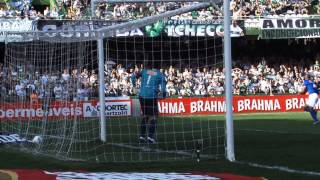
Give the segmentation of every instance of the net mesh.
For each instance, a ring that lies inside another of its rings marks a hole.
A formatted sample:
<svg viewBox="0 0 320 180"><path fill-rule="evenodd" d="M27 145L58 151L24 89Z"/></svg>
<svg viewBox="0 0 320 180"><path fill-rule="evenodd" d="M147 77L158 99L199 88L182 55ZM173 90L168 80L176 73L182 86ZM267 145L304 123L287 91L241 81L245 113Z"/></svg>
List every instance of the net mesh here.
<svg viewBox="0 0 320 180"><path fill-rule="evenodd" d="M107 119L107 142L100 142L100 131L98 99L98 50L96 41L68 42L64 40L52 42L48 41L11 42L6 44L1 83L1 133L16 133L31 141L36 136L40 136L44 141L23 143L18 146L22 149L64 159L70 159L107 162L158 161L205 158L216 158L223 157L225 152L225 126L222 117L207 115L180 115L185 107L192 106L199 111L205 107L203 98L222 95L224 86L217 84L223 81L222 42L221 38L205 37L170 37L162 35L156 37L112 37L104 40L105 64L105 87ZM154 144L139 142L139 136L142 116L138 97L140 89L141 79L137 78L136 82L131 78L135 71L140 71L144 68L141 64L149 60L160 66L160 70L165 74L167 82L167 97L164 102L160 102L159 111L161 115L157 119L157 125ZM185 101L183 106L167 103L178 99ZM211 108L217 107L224 111L225 104L210 104Z"/></svg>

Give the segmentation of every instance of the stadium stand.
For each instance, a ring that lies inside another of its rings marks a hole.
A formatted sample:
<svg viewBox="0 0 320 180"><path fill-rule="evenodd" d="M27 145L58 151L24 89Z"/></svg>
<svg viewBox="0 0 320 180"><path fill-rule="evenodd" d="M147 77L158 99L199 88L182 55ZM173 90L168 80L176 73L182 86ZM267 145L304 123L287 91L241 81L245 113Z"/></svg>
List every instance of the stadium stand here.
<svg viewBox="0 0 320 180"><path fill-rule="evenodd" d="M280 0L232 0L230 6L231 13L234 19L258 18L267 17L276 17L291 16L295 15L299 16L312 15L319 15L320 11L320 7L318 1L312 0L286 0L288 1ZM90 5L89 1L81 1L79 0L71 1L65 0L50 9L49 6L44 10L35 9L30 2L22 6L16 7L12 5L0 9L0 18L31 19L91 19L90 14ZM94 18L109 20L130 20L157 14L167 11L190 5L190 3L198 3L196 2L159 2L155 3L146 1L146 3L99 3L94 13L96 17ZM213 7L209 7L209 8L184 14L177 16L171 18L176 19L193 19L202 20L218 18L222 16L221 12L217 9Z"/></svg>
<svg viewBox="0 0 320 180"><path fill-rule="evenodd" d="M0 68L1 98L19 97L19 100L29 100L42 99L46 93L58 100L74 100L76 97L79 100L87 100L91 98L97 97L97 74L95 70L82 69L80 74L81 82L80 86L74 83L78 77L76 71L71 69L65 69L64 72L57 72L48 77L48 74L38 72L30 67L21 67L21 69L4 69L1 63ZM262 59L257 65L253 64L242 64L242 66L236 66L233 70L234 94L238 95L261 94L295 94L303 83L303 73L311 73L320 81L320 69L319 60L316 60L314 64L307 68L300 66L289 66L282 64L276 66L267 64L265 59ZM166 75L168 96L174 97L207 96L218 96L224 94L224 80L223 69L219 68L209 68L189 69L191 68L179 69L171 66L160 70ZM110 69L105 71L106 77L105 92L107 96L137 96L140 83L139 78L134 89L132 76L134 72L141 70L140 65L133 68L124 68L119 64ZM34 74L27 74L27 72L34 72ZM45 89L51 92L44 92ZM51 88L44 88L49 86Z"/></svg>

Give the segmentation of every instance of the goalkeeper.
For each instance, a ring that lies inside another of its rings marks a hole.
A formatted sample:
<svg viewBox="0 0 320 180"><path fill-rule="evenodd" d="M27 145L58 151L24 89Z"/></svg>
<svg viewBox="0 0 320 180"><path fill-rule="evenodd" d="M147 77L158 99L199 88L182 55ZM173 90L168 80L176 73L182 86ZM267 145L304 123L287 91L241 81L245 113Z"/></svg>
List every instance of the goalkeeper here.
<svg viewBox="0 0 320 180"><path fill-rule="evenodd" d="M314 107L318 101L318 92L316 83L314 81L312 76L310 75L305 75L304 86L308 93L308 99L304 108L304 110L310 113L314 121L313 124L315 124L319 123L319 121L317 117L317 112L314 108Z"/></svg>
<svg viewBox="0 0 320 180"><path fill-rule="evenodd" d="M156 127L157 123L158 111L158 98L166 98L166 83L165 76L161 73L159 69L154 68L154 63L150 62L144 66L146 67L140 71L136 69L136 71L134 74L135 78L141 78L141 85L140 89L139 98L141 108L143 116L140 127L140 133L139 142L147 142L152 144L156 144L155 135ZM146 139L146 132L148 128L148 134Z"/></svg>

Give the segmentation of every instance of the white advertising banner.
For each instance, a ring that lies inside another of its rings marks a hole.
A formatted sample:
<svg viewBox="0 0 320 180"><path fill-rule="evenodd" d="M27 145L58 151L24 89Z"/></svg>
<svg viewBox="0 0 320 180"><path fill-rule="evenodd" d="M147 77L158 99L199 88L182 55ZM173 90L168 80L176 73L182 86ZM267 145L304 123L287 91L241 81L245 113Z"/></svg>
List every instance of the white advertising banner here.
<svg viewBox="0 0 320 180"><path fill-rule="evenodd" d="M34 25L35 21L29 20L21 20L5 19L1 19L0 22L0 42L9 41L20 41L24 38L21 32L26 32L34 30ZM10 34L6 34L6 32L10 32ZM16 34L14 32L20 32Z"/></svg>
<svg viewBox="0 0 320 180"><path fill-rule="evenodd" d="M131 100L120 100L118 101L106 101L105 106L105 115L108 116L131 116ZM87 103L83 103L83 116L86 117L99 117L100 111L100 104L98 103L93 102L89 102Z"/></svg>

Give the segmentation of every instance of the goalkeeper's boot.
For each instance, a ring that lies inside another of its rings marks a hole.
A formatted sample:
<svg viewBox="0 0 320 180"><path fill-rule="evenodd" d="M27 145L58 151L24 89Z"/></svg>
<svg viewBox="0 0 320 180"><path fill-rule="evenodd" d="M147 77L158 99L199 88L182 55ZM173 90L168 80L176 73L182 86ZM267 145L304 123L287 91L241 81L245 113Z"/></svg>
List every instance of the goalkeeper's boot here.
<svg viewBox="0 0 320 180"><path fill-rule="evenodd" d="M318 121L314 121L313 124L314 125L318 124L320 122Z"/></svg>
<svg viewBox="0 0 320 180"><path fill-rule="evenodd" d="M156 140L154 138L148 137L147 140L149 144L156 144Z"/></svg>
<svg viewBox="0 0 320 180"><path fill-rule="evenodd" d="M139 139L139 143L146 143L146 139L142 136L140 136Z"/></svg>

